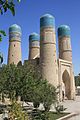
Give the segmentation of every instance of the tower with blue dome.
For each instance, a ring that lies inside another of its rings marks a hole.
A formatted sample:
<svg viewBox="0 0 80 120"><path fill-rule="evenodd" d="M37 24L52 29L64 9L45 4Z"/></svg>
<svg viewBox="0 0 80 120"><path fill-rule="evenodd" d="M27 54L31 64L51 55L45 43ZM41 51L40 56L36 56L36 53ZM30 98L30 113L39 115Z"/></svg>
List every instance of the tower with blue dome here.
<svg viewBox="0 0 80 120"><path fill-rule="evenodd" d="M39 34L38 34L34 32L33 34L32 32L29 36L29 60L37 58L40 56L40 38Z"/></svg>
<svg viewBox="0 0 80 120"><path fill-rule="evenodd" d="M22 56L21 53L22 55L21 50L21 27L16 24L12 24L14 25L10 26L9 31L9 43L8 56L8 64L12 64L13 63L17 65L21 60L22 58Z"/></svg>
<svg viewBox="0 0 80 120"><path fill-rule="evenodd" d="M59 71L59 78L60 86L62 86L61 90L60 88L60 91L61 99L63 94L61 93L64 92L64 96L66 96L68 100L69 99L75 99L75 88L74 75L73 68L72 59L72 55L71 40L71 34L70 27L66 25L60 25L62 26L58 27L58 35L59 51L59 61L58 65L59 63L59 69L58 67Z"/></svg>
<svg viewBox="0 0 80 120"><path fill-rule="evenodd" d="M55 30L55 19L52 15L48 14L43 15L40 19L40 64L42 77L43 79L47 79L49 83L55 86L56 88L58 85L58 67L57 62L56 49L56 45Z"/></svg>
<svg viewBox="0 0 80 120"><path fill-rule="evenodd" d="M64 60L68 60L68 61L72 62L72 50L71 45L70 32L70 27L66 25L61 25L58 29L58 35L59 49L59 58Z"/></svg>

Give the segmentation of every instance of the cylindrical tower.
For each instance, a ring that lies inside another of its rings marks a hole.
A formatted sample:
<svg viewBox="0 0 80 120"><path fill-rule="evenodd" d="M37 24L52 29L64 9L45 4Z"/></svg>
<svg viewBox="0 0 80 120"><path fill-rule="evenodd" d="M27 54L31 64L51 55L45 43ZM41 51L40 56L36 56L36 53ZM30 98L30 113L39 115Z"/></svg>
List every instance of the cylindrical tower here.
<svg viewBox="0 0 80 120"><path fill-rule="evenodd" d="M15 24L13 25L9 28L9 43L8 56L8 64L10 64L14 63L16 65L20 62L22 58L21 53L21 30L20 26L19 26Z"/></svg>
<svg viewBox="0 0 80 120"><path fill-rule="evenodd" d="M29 40L29 60L34 59L40 56L40 44L39 39L40 39L38 34L36 33L32 33L31 35L30 33Z"/></svg>
<svg viewBox="0 0 80 120"><path fill-rule="evenodd" d="M55 19L52 15L48 14L43 15L40 19L40 61L41 71L42 77L43 79L47 79L49 83L50 83L56 87L58 86L58 68L57 61L56 50L56 46L55 31Z"/></svg>
<svg viewBox="0 0 80 120"><path fill-rule="evenodd" d="M72 51L71 46L70 33L70 27L66 25L62 25L58 28L58 32L59 46L59 58L65 60L72 62Z"/></svg>
<svg viewBox="0 0 80 120"><path fill-rule="evenodd" d="M74 99L75 97L75 86L74 75L72 61L72 52L71 43L70 36L71 38L70 33L70 27L66 25L61 25L58 29L58 37L59 41L58 39L59 43L59 58L63 60L64 60L68 61L64 64L66 65L60 69L63 70L61 69L65 68L65 70L62 75L62 82L64 83L65 87L65 94L67 95L68 99Z"/></svg>

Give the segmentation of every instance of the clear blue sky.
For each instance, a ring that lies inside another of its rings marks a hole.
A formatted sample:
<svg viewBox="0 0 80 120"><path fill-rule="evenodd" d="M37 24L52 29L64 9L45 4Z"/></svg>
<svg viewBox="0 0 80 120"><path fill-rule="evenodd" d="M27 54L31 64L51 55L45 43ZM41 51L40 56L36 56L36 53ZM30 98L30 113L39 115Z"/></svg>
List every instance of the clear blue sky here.
<svg viewBox="0 0 80 120"><path fill-rule="evenodd" d="M39 33L40 32L39 28L40 17L45 14L47 13L51 14L55 17L56 27L56 32L59 25L60 26L62 24L66 24L70 26L71 30L71 34L72 50L73 59L74 71L74 72L76 76L79 72L80 74L80 0L22 0L20 4L19 5L16 1L15 5L16 3L15 9L16 7L16 15L13 17L10 11L6 12L4 15L1 16L0 14L0 29L2 29L6 31L7 35L7 37L3 37L3 40L1 44L0 42L0 51L3 53L4 57L4 63L7 63L8 47L9 43L8 34L8 30L9 26L10 26L15 23L21 26L22 30L22 61L23 61L28 58L28 37L30 33L35 32ZM58 47L58 39L57 41L57 49ZM15 1L17 0L13 0ZM56 35L57 37L57 34Z"/></svg>

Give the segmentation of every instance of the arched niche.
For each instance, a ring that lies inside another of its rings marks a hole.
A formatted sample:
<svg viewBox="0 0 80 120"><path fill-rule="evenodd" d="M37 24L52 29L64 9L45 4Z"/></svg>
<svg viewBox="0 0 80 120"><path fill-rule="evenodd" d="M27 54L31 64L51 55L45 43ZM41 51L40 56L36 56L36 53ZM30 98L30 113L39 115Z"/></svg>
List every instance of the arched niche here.
<svg viewBox="0 0 80 120"><path fill-rule="evenodd" d="M65 97L67 97L67 99L70 99L70 91L71 93L70 86L70 76L67 70L65 70L62 75L62 82L64 83L65 87Z"/></svg>

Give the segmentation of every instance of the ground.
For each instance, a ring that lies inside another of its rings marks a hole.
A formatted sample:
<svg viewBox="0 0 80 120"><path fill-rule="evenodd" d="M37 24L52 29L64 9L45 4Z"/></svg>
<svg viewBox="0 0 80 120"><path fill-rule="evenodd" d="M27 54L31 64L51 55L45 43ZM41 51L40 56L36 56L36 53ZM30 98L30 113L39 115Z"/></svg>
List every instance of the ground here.
<svg viewBox="0 0 80 120"><path fill-rule="evenodd" d="M65 105L63 106L67 108L66 111L68 112L72 112L79 113L80 115L80 96L76 96L76 100L75 101L73 100L66 100L60 104L62 104Z"/></svg>
<svg viewBox="0 0 80 120"><path fill-rule="evenodd" d="M67 108L65 112L71 113L75 113L78 114L78 115L67 120L80 120L80 96L76 96L76 100L75 101L73 100L66 100L60 104L64 105L65 108ZM51 110L55 110L54 109L52 106ZM1 118L1 114L0 116L0 120L3 120Z"/></svg>

